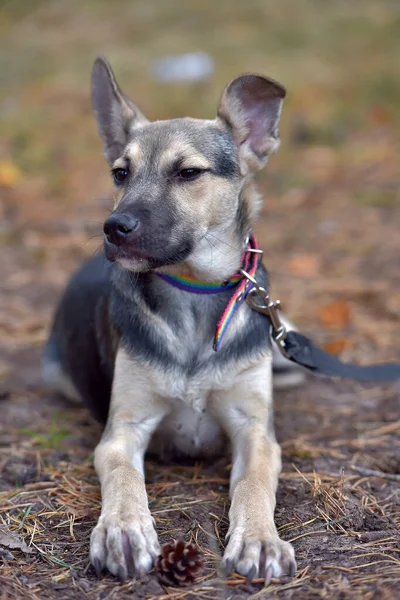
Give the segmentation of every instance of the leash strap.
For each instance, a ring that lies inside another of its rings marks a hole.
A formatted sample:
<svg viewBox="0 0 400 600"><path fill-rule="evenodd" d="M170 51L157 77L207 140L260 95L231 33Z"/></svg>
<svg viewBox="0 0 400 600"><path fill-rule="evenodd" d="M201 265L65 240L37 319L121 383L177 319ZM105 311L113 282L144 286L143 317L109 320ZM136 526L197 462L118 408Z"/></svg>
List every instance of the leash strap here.
<svg viewBox="0 0 400 600"><path fill-rule="evenodd" d="M247 241L247 246L242 257L242 268L225 282L202 282L190 277L175 276L166 273L156 272L159 277L170 284L184 291L199 294L212 294L224 292L228 289L234 290L232 295L217 326L213 346L214 350L218 351L226 331L234 315L245 300L252 309L264 314L269 320L271 325L271 337L284 357L313 373L336 377L343 377L355 379L361 381L392 381L400 379L400 363L391 363L363 366L343 362L336 357L317 346L308 338L296 331L287 331L281 320L279 311L280 303L271 299L268 292L256 281L256 273L259 261L263 253L259 248L255 236L251 235Z"/></svg>
<svg viewBox="0 0 400 600"><path fill-rule="evenodd" d="M316 374L321 374L333 377L342 377L354 379L360 381L369 381L373 382L388 381L392 381L400 379L400 364L394 363L385 363L373 365L362 366L343 362L336 357L317 346L307 337L295 331L288 331L285 340L285 348L288 358L293 362L303 367Z"/></svg>
<svg viewBox="0 0 400 600"><path fill-rule="evenodd" d="M313 373L335 377L343 377L363 381L377 382L382 381L392 381L400 379L400 363L386 363L374 365L362 366L344 362L317 346L307 337L296 331L287 331L280 319L279 312L280 303L272 301L267 291L258 284L254 277L244 272L243 275L252 283L253 287L247 297L247 304L253 309L264 314L269 320L271 324L271 336L284 357L308 370Z"/></svg>
<svg viewBox="0 0 400 600"><path fill-rule="evenodd" d="M253 289L253 285L249 277L254 278L257 268L259 259L262 253L258 246L255 236L251 235L249 238L243 262L243 267L240 271L239 275L241 280L224 311L217 325L213 346L214 351L218 351L225 333L234 315L243 302L247 297L248 293ZM243 277L243 272L247 272L249 278Z"/></svg>

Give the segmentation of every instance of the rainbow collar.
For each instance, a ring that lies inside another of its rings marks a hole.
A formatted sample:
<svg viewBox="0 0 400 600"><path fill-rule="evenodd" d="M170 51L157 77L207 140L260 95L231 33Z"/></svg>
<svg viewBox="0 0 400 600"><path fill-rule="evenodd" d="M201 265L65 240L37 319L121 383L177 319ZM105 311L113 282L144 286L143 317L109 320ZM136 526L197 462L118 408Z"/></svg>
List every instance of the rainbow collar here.
<svg viewBox="0 0 400 600"><path fill-rule="evenodd" d="M173 286L187 292L199 294L211 294L220 293L230 289L235 289L220 319L217 324L213 347L214 351L218 351L224 335L228 326L237 310L246 298L249 292L253 287L252 283L240 272L233 274L228 280L221 282L203 282L191 277L177 276L159 272L155 272L159 277ZM250 275L254 277L258 266L259 259L262 253L259 249L255 236L252 234L249 238L247 245L247 249L244 251L241 271L245 271Z"/></svg>

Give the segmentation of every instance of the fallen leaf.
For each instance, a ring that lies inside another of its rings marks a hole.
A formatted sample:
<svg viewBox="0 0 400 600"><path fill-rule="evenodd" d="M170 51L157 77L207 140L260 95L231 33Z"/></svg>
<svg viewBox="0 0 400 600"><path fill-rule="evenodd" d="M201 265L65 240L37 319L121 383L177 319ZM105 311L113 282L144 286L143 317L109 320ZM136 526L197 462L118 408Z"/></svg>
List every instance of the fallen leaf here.
<svg viewBox="0 0 400 600"><path fill-rule="evenodd" d="M19 549L26 553L31 553L34 551L29 547L28 547L24 541L21 536L14 532L12 532L4 525L0 525L0 545L13 549Z"/></svg>
<svg viewBox="0 0 400 600"><path fill-rule="evenodd" d="M339 355L345 348L349 346L349 340L345 339L337 339L323 344L323 349L328 352L335 355Z"/></svg>
<svg viewBox="0 0 400 600"><path fill-rule="evenodd" d="M18 182L21 177L21 173L18 167L12 162L8 160L0 161L0 186L11 187Z"/></svg>
<svg viewBox="0 0 400 600"><path fill-rule="evenodd" d="M339 329L347 326L350 320L350 306L348 302L341 300L336 300L319 308L318 312L321 323L326 327L330 329Z"/></svg>
<svg viewBox="0 0 400 600"><path fill-rule="evenodd" d="M386 106L380 104L376 104L371 107L369 112L371 119L380 125L386 125L390 120L390 112Z"/></svg>
<svg viewBox="0 0 400 600"><path fill-rule="evenodd" d="M317 255L307 254L301 254L295 256L289 261L288 266L289 270L293 273L301 276L312 277L318 275L320 271L321 264L320 259Z"/></svg>

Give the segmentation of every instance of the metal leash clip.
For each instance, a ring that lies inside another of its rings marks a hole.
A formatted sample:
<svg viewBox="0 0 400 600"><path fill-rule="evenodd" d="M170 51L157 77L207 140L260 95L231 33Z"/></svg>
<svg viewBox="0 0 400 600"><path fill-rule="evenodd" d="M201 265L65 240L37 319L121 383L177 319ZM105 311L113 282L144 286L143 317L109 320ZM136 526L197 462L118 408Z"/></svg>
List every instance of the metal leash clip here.
<svg viewBox="0 0 400 600"><path fill-rule="evenodd" d="M250 308L269 317L271 324L271 336L281 353L286 358L290 358L285 348L285 340L287 336L287 330L281 320L279 315L280 301L273 301L265 288L262 287L252 275L251 275L241 268L240 272L254 287L247 293L246 301ZM257 303L257 298L259 302L261 297L263 303L261 304Z"/></svg>

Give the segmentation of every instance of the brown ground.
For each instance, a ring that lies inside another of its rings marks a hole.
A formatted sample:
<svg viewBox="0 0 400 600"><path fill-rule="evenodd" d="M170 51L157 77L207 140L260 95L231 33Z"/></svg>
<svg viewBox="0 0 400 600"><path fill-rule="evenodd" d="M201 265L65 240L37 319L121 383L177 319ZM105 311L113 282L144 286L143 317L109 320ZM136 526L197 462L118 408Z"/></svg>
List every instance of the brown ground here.
<svg viewBox="0 0 400 600"><path fill-rule="evenodd" d="M296 14L293 2L272 3L257 1L223 3L200 2L195 16L182 2L166 2L160 13L150 11L151 1L88 2L84 8L75 0L50 4L35 0L28 12L19 1L2 9L2 55L7 48L6 98L0 106L3 157L0 161L0 474L0 595L1 599L215 598L338 598L388 599L400 597L400 489L400 384L362 386L353 382L310 379L302 389L276 393L276 428L283 450L284 466L278 491L276 518L282 537L294 543L299 569L296 579L272 583L266 591L258 581L249 586L239 575L226 579L217 573L227 527L229 462L170 464L147 463L148 494L162 542L181 536L200 545L208 561L204 575L189 591L161 586L154 576L122 585L106 575L98 582L88 562L89 537L99 512L101 496L90 457L101 432L84 408L73 407L39 388L38 360L57 298L74 266L101 245L101 224L111 203L107 169L102 161L88 102L87 78L94 53L108 53L129 89L152 116L211 115L220 88L232 74L254 68L284 80L291 92L283 125L283 148L259 182L267 201L257 232L272 276L274 292L303 331L330 350L358 363L399 359L400 270L398 132L398 57L400 30L394 2L358 4L332 3L323 13L315 12L311 1L304 1L302 15ZM218 63L218 72L206 85L168 87L152 81L146 67L155 56L194 49L211 51ZM263 36L268 18L276 24L273 35ZM136 77L134 85L127 77L131 70ZM210 14L219 36L210 28ZM132 43L138 52L131 57Z"/></svg>

